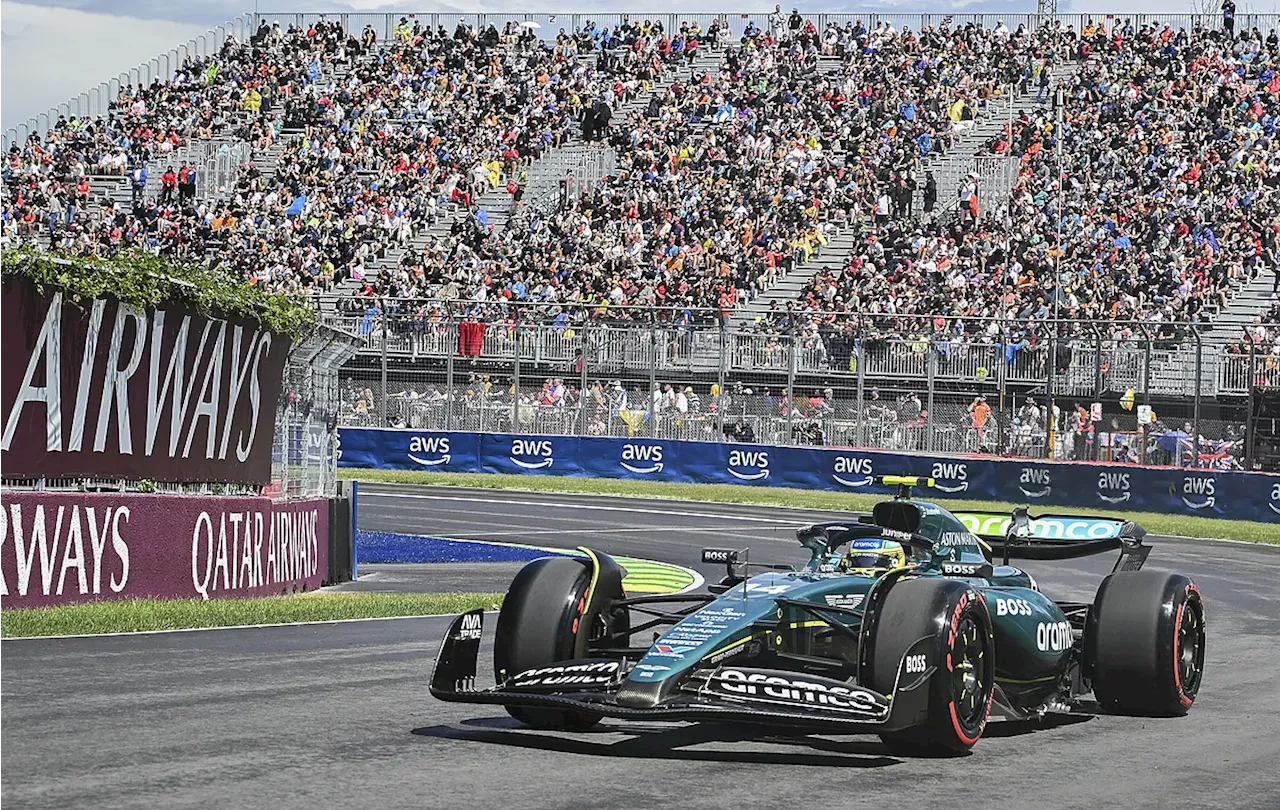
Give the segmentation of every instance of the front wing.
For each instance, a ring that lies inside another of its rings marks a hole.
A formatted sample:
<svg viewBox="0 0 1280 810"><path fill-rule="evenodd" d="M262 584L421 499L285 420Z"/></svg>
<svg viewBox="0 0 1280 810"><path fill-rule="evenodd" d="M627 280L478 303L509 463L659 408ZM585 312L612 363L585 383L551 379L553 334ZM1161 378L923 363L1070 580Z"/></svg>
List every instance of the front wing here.
<svg viewBox="0 0 1280 810"><path fill-rule="evenodd" d="M841 728L871 732L894 731L917 725L927 713L928 688L923 688L936 668L931 665L918 672L907 673L907 662L923 661L934 640L926 636L911 646L900 661L894 690L888 696L860 686L794 671L755 669L722 665L695 667L679 687L666 697L655 699L657 683L637 684L626 679L635 663L609 657L567 661L512 675L492 690L475 688L480 642L483 632L483 612L479 609L456 617L442 643L430 686L431 695L444 701L583 711L607 717L630 720L711 721L747 722L788 727Z"/></svg>

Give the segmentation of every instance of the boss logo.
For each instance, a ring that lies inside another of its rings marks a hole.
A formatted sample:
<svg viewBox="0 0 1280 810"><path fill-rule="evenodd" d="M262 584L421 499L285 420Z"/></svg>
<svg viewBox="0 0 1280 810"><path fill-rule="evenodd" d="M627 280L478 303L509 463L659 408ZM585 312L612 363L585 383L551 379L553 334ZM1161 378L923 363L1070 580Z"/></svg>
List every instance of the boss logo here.
<svg viewBox="0 0 1280 810"><path fill-rule="evenodd" d="M905 668L904 670L906 674L917 674L925 672L927 668L927 656L923 654L917 655L909 655L905 657Z"/></svg>
<svg viewBox="0 0 1280 810"><path fill-rule="evenodd" d="M1004 616L1006 615L1015 616L1021 615L1028 616L1034 615L1034 611L1030 603L1024 599L1014 598L996 598L997 616Z"/></svg>

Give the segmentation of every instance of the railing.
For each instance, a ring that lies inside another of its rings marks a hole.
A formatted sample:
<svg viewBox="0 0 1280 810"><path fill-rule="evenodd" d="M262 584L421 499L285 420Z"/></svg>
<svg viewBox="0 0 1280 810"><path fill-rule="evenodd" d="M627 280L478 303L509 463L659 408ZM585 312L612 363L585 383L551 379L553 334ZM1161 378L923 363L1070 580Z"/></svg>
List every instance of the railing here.
<svg viewBox="0 0 1280 810"><path fill-rule="evenodd" d="M1242 436L1254 387L1280 385L1280 357L1238 355L1204 341L1194 330L1182 343L1170 344L1159 338L1156 325L1132 325L1134 337L1121 338L1104 331L1113 324L1076 322L986 329L981 321L969 323L972 333L959 338L950 327L904 339L920 326L917 319L881 319L875 328L754 332L680 322L690 313L638 309L583 321L584 312L565 307L569 319L556 324L540 318L558 310L503 305L485 315L458 302L403 302L386 316L376 305L363 315L327 314L326 318L363 338L361 352L344 373L353 379L341 417L344 425L401 425L433 429L655 436L659 438L715 439L744 428L759 441L787 444L819 443L944 452L992 452L1054 458L1113 457L1184 464L1177 441L1171 450L1155 442L1132 442L1124 448L1094 445L1094 432L1146 436L1138 417L1153 411L1164 432L1179 430L1220 447ZM992 415L981 425L971 410L984 396ZM1083 422L1071 415L1096 410Z"/></svg>
<svg viewBox="0 0 1280 810"><path fill-rule="evenodd" d="M601 180L615 171L617 154L612 148L585 148L553 151L546 157L534 164L529 184L524 191L524 198L531 208L544 216L549 215L574 200L584 191L592 188Z"/></svg>
<svg viewBox="0 0 1280 810"><path fill-rule="evenodd" d="M185 165L193 167L196 173L196 194L198 198L218 198L234 188L241 171L253 157L253 149L249 143L230 140L200 140L156 156L148 163L148 176L146 190L149 195L157 195L161 189L163 172L170 167L176 171Z"/></svg>
<svg viewBox="0 0 1280 810"><path fill-rule="evenodd" d="M320 19L337 20L349 31L360 32L366 24L372 27L380 40L392 37L396 25L402 18L434 28L444 26L450 33L460 21L477 29L491 24L501 31L508 22L536 23L535 33L544 39L554 39L561 30L571 33L592 21L597 28L613 28L628 20L661 22L666 32L677 32L681 23L698 23L704 31L715 21L728 26L737 38L750 22L761 30L770 30L769 12L721 13L646 12L642 11L607 13L584 12L559 14L535 13L414 13L402 11L379 13L263 12L255 16L254 25L260 20L280 21L283 27L292 24L306 26ZM1135 29L1147 24L1170 24L1175 31L1180 28L1192 33L1197 26L1207 30L1222 29L1222 14L1131 14L1127 13L1025 14L992 13L988 14L906 13L854 12L805 14L821 31L830 21L839 24L860 21L870 29L881 23L918 31L927 26L939 26L948 23L954 28L971 23L990 30L1002 21L1011 31L1020 26L1033 28L1056 20L1078 32L1090 21L1107 27L1131 21ZM1263 32L1280 27L1280 14L1238 13L1235 18L1237 32L1257 26Z"/></svg>

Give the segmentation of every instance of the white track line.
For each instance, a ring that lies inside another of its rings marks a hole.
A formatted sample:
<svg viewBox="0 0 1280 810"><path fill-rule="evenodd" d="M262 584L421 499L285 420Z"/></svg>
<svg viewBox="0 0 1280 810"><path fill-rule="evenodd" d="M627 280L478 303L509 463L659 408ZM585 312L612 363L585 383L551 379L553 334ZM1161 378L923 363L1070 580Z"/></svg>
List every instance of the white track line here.
<svg viewBox="0 0 1280 810"><path fill-rule="evenodd" d="M560 507L573 511L582 510L709 518L781 525L793 525L785 519L747 516L721 512L695 512L666 509L577 504L568 504L543 501L516 501L508 499L499 500L469 497L418 494L391 492L360 492L358 497L362 499L370 497L491 503L553 508Z"/></svg>
<svg viewBox="0 0 1280 810"><path fill-rule="evenodd" d="M475 496L471 497L415 494L394 492L361 491L358 497L394 497L414 499L443 500L489 503L509 503L515 505L539 506L547 508L566 507L572 510L588 510L611 511L698 517L707 517L773 524L783 526L794 526L805 521L798 520L793 523L781 516L775 519L738 515L725 512L689 512L661 509L646 509L630 507L592 505L551 501L521 501ZM645 496L631 496L600 493L552 492L547 494L565 496L595 498L619 498L639 501L650 500L665 500L682 503L693 503L817 514L839 513L839 510L827 510L783 505L705 501L684 501ZM1182 541L1203 541L1229 543L1258 547L1278 547L1273 544L1224 538L1198 537L1152 533L1152 536ZM494 489L495 494L505 491L535 494L535 490L508 490ZM431 486L427 485L398 485L403 486Z"/></svg>
<svg viewBox="0 0 1280 810"><path fill-rule="evenodd" d="M0 643L45 640L105 638L123 636L137 636L238 630L339 624L437 618L452 618L459 614L447 613L445 614L420 614L414 615L323 620L299 622L238 625L218 627L188 628L101 633L16 637L0 639ZM493 614L499 611L485 610L485 614Z"/></svg>

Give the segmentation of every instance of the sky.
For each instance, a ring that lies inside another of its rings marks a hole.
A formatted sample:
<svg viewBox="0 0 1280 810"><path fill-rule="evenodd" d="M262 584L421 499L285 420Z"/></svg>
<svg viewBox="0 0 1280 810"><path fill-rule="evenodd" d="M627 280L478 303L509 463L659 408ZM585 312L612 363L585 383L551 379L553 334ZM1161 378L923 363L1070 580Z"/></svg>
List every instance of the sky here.
<svg viewBox="0 0 1280 810"><path fill-rule="evenodd" d="M36 0L29 2L0 1L0 119L6 129L166 51L235 15L237 4L211 0ZM612 12L690 8L690 4L649 0L591 2L572 0L535 2L506 0L455 0L445 3L398 0L261 0L262 12L320 11L473 12L547 11ZM986 13L1034 13L1036 0L881 0L869 2L798 3L804 12L911 11ZM1100 12L1122 8L1124 13L1187 12L1192 6L1217 5L1216 0L1059 0L1059 11ZM706 0L692 4L699 12L742 11L743 4L726 0ZM1239 11L1274 12L1280 10L1280 0L1237 0ZM773 0L748 3L749 10L769 11ZM254 11L250 1L239 7L246 12Z"/></svg>

